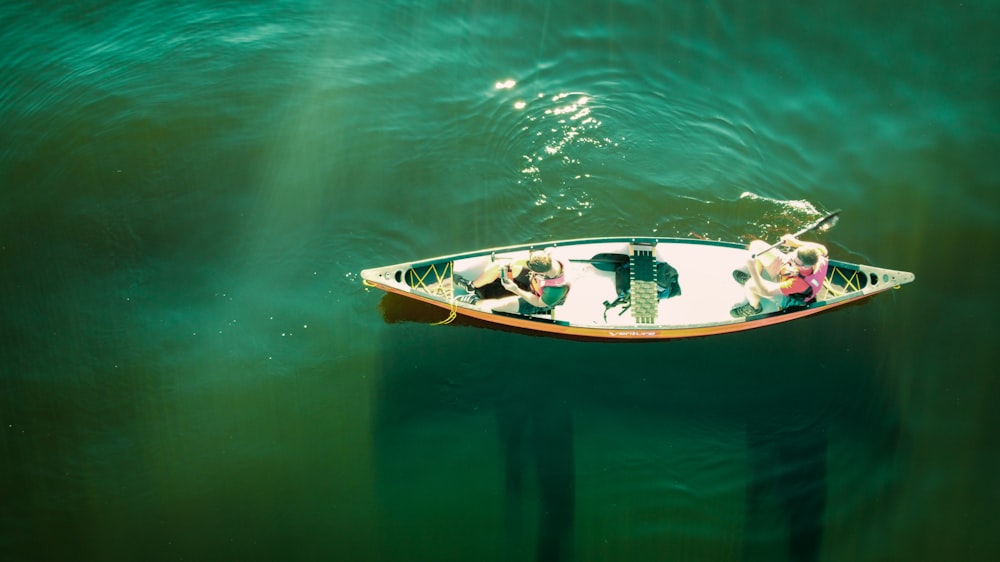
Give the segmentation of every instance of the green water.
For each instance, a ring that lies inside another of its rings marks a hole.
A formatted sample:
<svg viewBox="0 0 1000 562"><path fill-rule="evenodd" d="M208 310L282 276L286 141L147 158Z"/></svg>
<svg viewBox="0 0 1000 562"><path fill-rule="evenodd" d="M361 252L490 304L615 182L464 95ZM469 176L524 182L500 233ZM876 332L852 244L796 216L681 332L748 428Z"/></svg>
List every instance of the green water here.
<svg viewBox="0 0 1000 562"><path fill-rule="evenodd" d="M996 3L766 3L372 2L137 3L7 4L0 6L0 526L0 560L992 560L997 554L997 377L991 262L1000 241L1000 126ZM917 282L863 304L785 325L739 334L650 345L587 344L507 333L464 324L435 326L445 312L391 299L360 285L361 268L526 241L636 234L731 240L774 239L840 208L839 226L819 237L838 259L916 272Z"/></svg>

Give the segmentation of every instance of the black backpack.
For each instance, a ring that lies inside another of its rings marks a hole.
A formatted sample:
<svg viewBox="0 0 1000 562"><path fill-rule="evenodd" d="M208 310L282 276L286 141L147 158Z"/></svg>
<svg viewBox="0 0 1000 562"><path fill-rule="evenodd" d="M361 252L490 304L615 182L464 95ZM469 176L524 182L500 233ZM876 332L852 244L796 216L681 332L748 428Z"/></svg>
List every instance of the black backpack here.
<svg viewBox="0 0 1000 562"><path fill-rule="evenodd" d="M620 306L619 317L631 307L631 282L629 256L624 254L602 253L594 256L589 262L596 268L603 271L611 271L615 272L616 301L604 301L605 311L605 321L608 310ZM663 299L681 295L677 270L667 262L657 261L656 266L656 279L658 298Z"/></svg>

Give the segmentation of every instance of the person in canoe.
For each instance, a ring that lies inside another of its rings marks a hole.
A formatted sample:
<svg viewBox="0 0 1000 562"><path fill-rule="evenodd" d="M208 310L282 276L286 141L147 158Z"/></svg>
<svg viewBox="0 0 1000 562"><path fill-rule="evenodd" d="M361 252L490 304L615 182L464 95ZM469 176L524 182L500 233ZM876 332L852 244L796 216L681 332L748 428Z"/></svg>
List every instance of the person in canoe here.
<svg viewBox="0 0 1000 562"><path fill-rule="evenodd" d="M565 276L564 265L559 261L553 259L550 253L544 250L531 251L527 259L519 260L504 260L493 262L474 280L466 281L459 278L455 281L470 293L456 299L469 304L476 304L482 308L522 314L537 314L547 312L565 300L570 288ZM502 289L498 295L495 288L498 283Z"/></svg>
<svg viewBox="0 0 1000 562"><path fill-rule="evenodd" d="M745 270L738 269L733 272L734 279L745 287L746 300L731 309L731 315L736 318L749 316L764 311L760 299L765 298L774 301L779 310L792 306L809 304L815 300L823 284L828 268L828 250L821 244L802 241L787 233L781 239L781 245L793 248L791 252L785 253L760 240L755 240L747 247L753 257L748 261Z"/></svg>

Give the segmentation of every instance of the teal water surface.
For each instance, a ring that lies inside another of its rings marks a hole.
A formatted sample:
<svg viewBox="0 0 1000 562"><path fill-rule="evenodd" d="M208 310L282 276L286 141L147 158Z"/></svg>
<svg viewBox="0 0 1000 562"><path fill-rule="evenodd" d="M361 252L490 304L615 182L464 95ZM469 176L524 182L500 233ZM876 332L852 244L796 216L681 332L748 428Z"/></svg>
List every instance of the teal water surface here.
<svg viewBox="0 0 1000 562"><path fill-rule="evenodd" d="M1000 79L995 37L1000 11L995 3L821 2L525 2L139 2L3 3L0 13L0 560L993 560L997 553L1000 458L992 431L998 424L992 259L1000 241ZM838 259L916 272L917 282L859 305L784 325L745 333L666 343L630 345L581 343L439 322L447 313L385 296L360 284L362 268L493 246L569 238L636 234L729 240L776 239L837 208L843 211L838 227L817 236Z"/></svg>

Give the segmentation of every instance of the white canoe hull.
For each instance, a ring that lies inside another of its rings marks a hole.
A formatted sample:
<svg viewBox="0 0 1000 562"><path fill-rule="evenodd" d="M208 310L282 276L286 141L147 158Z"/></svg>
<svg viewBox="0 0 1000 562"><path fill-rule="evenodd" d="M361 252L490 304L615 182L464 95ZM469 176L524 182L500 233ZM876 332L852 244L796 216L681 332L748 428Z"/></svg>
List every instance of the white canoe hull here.
<svg viewBox="0 0 1000 562"><path fill-rule="evenodd" d="M765 300L762 313L744 318L732 318L730 308L744 298L743 287L733 280L732 272L745 264L749 254L743 245L692 239L623 237L615 238L570 240L490 249L368 269L360 272L366 285L433 304L449 311L449 316L462 315L510 327L548 334L602 340L635 339L656 340L711 335L750 329L788 321L824 311L914 281L913 273L831 260L826 282L816 302L808 306L779 311L774 303ZM571 289L565 301L548 313L527 315L490 311L484 307L455 301L466 292L452 283L455 275L474 280L493 260L525 258L532 249L545 249L564 264ZM667 263L676 270L681 294L646 302L644 306L606 308L618 297L614 271L590 261L597 255L616 254L626 260L634 252L651 252L657 262Z"/></svg>

